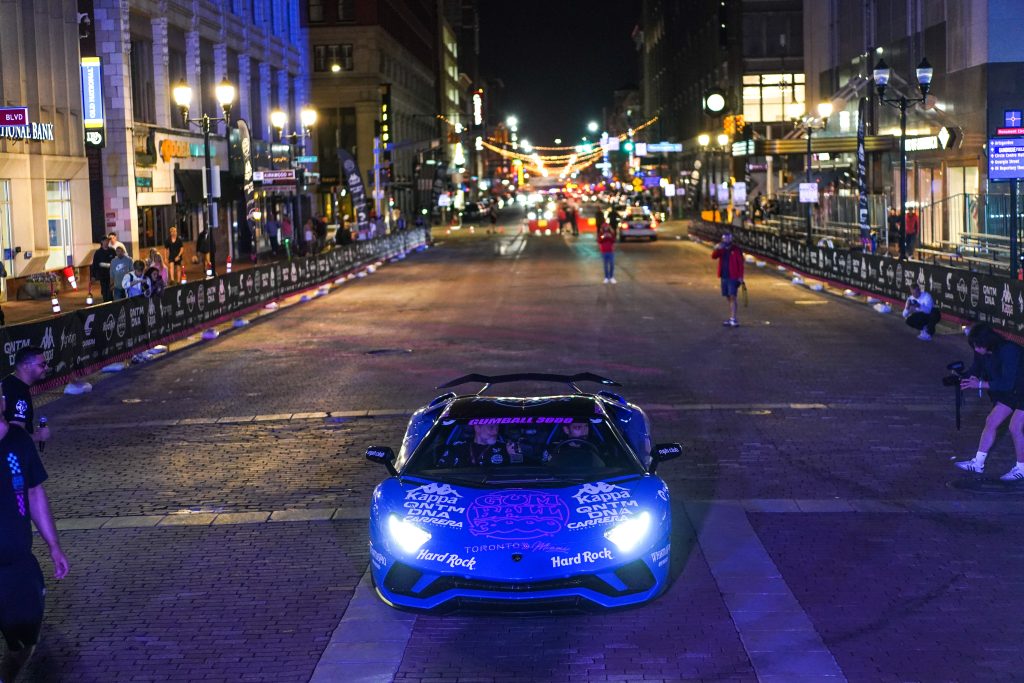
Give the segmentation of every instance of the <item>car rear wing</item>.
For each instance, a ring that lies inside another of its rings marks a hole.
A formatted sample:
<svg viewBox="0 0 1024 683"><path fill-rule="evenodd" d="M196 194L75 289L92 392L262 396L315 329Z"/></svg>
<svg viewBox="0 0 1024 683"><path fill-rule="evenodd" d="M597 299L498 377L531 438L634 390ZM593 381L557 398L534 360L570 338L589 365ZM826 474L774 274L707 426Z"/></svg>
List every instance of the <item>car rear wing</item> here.
<svg viewBox="0 0 1024 683"><path fill-rule="evenodd" d="M588 372L573 375L564 375L544 373L519 373L491 376L474 373L457 378L439 386L438 389L446 389L468 383L480 383L484 385L476 394L480 395L492 385L523 381L544 382L551 382L569 385L576 393L585 393L577 386L577 382L593 382L609 386L622 386L610 379Z"/></svg>

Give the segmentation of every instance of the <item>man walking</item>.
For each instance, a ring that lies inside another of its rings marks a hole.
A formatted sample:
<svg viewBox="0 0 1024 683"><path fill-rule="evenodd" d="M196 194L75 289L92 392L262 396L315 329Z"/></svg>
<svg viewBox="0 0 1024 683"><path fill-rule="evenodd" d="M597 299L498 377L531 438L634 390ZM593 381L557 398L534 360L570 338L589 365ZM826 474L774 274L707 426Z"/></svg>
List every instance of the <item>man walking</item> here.
<svg viewBox="0 0 1024 683"><path fill-rule="evenodd" d="M99 283L101 289L102 299L105 302L113 301L113 294L111 286L111 264L117 253L109 246L109 238L104 238L101 242L93 257L92 265L90 271L90 279Z"/></svg>
<svg viewBox="0 0 1024 683"><path fill-rule="evenodd" d="M718 275L721 281L721 290L722 296L726 297L729 304L730 317L722 323L725 327L738 327L737 310L737 293L744 280L744 260L742 250L734 244L731 230L726 230L722 236L722 241L715 247L710 258L718 260Z"/></svg>
<svg viewBox="0 0 1024 683"><path fill-rule="evenodd" d="M39 563L32 553L32 521L49 548L56 579L63 579L69 572L69 563L61 548L43 483L48 477L29 434L21 428L0 420L0 528L0 630L6 642L6 651L0 663L0 682L12 683L29 659L39 638L44 614L45 583Z"/></svg>

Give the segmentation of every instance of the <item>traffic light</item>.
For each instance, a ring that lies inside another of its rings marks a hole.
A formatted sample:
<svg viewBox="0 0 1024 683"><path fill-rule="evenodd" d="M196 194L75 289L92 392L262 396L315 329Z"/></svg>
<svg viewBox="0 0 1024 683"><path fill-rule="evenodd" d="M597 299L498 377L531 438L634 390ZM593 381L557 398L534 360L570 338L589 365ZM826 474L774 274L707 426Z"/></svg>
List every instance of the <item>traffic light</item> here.
<svg viewBox="0 0 1024 683"><path fill-rule="evenodd" d="M391 98L391 84L382 84L380 120L381 124L381 142L386 145L390 142Z"/></svg>
<svg viewBox="0 0 1024 683"><path fill-rule="evenodd" d="M626 139L622 144L622 150L627 153L632 154L634 150L634 142L630 139Z"/></svg>
<svg viewBox="0 0 1024 683"><path fill-rule="evenodd" d="M724 133L730 136L734 135L736 131L735 121L735 117L731 115L724 117L723 128Z"/></svg>
<svg viewBox="0 0 1024 683"><path fill-rule="evenodd" d="M745 126L745 119L743 115L734 115L734 125L736 133L743 133Z"/></svg>

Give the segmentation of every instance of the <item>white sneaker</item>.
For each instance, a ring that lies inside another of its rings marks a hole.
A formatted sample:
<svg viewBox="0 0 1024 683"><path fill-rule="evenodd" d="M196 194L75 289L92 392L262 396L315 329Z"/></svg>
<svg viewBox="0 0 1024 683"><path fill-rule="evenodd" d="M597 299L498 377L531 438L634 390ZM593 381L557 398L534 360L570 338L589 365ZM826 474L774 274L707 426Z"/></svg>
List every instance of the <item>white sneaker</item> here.
<svg viewBox="0 0 1024 683"><path fill-rule="evenodd" d="M1017 482L1024 481L1024 465L1018 463L1009 471L1000 477L1000 480L1008 482Z"/></svg>
<svg viewBox="0 0 1024 683"><path fill-rule="evenodd" d="M613 277L611 278L610 279L610 283L615 284L617 283L617 280Z"/></svg>
<svg viewBox="0 0 1024 683"><path fill-rule="evenodd" d="M925 331L923 329L917 337L918 339L927 341L932 339L932 336Z"/></svg>
<svg viewBox="0 0 1024 683"><path fill-rule="evenodd" d="M970 472L979 473L983 472L984 466L984 461L976 457L969 460L956 462L955 465L959 469Z"/></svg>
<svg viewBox="0 0 1024 683"><path fill-rule="evenodd" d="M608 284L610 281L608 277L604 278L603 283Z"/></svg>

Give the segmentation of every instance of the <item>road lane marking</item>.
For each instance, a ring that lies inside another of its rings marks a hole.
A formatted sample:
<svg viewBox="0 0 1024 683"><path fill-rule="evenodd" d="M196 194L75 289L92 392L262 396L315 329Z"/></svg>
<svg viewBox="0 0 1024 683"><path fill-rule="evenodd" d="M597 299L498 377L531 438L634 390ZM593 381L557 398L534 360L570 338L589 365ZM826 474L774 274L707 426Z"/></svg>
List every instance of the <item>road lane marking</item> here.
<svg viewBox="0 0 1024 683"><path fill-rule="evenodd" d="M838 683L847 680L834 657L822 641L812 622L791 591L754 531L742 506L718 502L686 502L684 506L693 528L697 532L699 545L733 621L741 641L759 680L782 680L810 676L825 677Z"/></svg>

